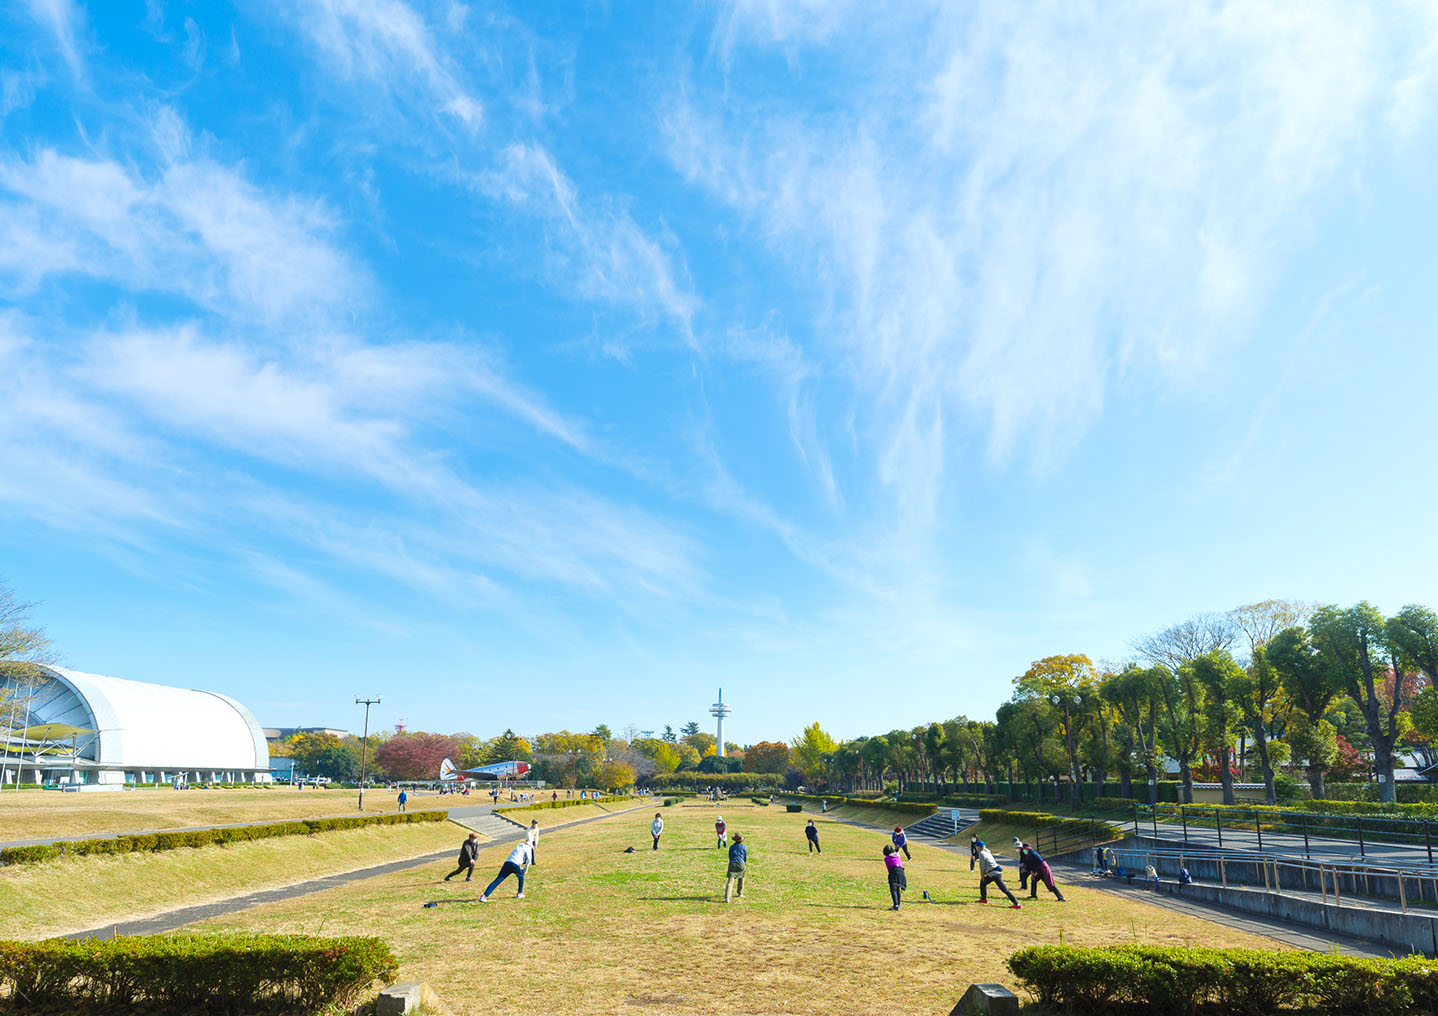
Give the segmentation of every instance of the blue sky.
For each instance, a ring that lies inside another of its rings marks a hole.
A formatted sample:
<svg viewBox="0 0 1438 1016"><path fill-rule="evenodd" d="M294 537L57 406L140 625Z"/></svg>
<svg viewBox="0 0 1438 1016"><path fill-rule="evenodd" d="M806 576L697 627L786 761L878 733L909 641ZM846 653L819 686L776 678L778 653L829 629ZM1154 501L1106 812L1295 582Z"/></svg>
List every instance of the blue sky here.
<svg viewBox="0 0 1438 1016"><path fill-rule="evenodd" d="M1072 651L1117 661L1135 637L1202 612L1270 598L1433 604L1438 284L1438 9L1426 4L702 4L424 5L378 0L214 4L27 1L0 11L0 576L37 610L69 667L233 693L269 724L360 724L354 693L383 692L377 724L485 733L699 721L722 683L736 742L792 736L813 719L843 737L994 709L1033 658Z"/></svg>

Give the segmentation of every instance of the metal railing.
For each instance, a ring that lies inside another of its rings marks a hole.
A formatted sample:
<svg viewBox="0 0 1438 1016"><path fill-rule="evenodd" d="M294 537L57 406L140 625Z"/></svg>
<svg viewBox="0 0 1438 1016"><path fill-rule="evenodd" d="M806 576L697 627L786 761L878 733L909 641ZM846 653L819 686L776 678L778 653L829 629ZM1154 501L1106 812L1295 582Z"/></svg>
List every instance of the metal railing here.
<svg viewBox="0 0 1438 1016"><path fill-rule="evenodd" d="M1438 906L1438 865L1394 866L1351 860L1325 860L1247 851L1133 847L1129 848L1102 847L1104 858L1103 868L1108 874L1143 879L1150 864L1158 874L1176 876L1181 866L1197 872L1194 881L1256 887L1272 893L1317 892L1324 904L1356 906L1359 900L1396 902L1403 913L1408 913L1411 905Z"/></svg>
<svg viewBox="0 0 1438 1016"><path fill-rule="evenodd" d="M1400 846L1423 851L1429 865L1434 863L1434 824L1426 820L1394 817L1343 816L1304 812L1279 812L1184 805L1146 805L1134 804L1132 819L1135 837L1149 833L1158 840L1160 829L1169 834L1181 832L1185 847L1192 843L1190 831L1213 830L1216 835L1216 846L1223 848L1225 831L1232 842L1240 842L1252 834L1261 853L1265 848L1264 837L1268 837L1270 844L1291 847L1295 852L1301 839L1303 856L1342 854L1335 850L1314 849L1313 840L1341 840L1356 844L1359 857L1366 857L1373 846ZM1210 838L1204 835L1198 843L1206 843Z"/></svg>

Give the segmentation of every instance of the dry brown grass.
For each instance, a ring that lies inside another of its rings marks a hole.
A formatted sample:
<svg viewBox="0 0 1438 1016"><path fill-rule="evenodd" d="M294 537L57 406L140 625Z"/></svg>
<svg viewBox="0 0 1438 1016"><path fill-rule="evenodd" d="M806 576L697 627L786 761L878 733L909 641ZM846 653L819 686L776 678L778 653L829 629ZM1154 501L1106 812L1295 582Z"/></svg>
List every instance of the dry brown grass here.
<svg viewBox="0 0 1438 1016"><path fill-rule="evenodd" d="M565 1013L570 1014L688 1012L769 1013L932 1013L949 1011L969 982L1012 982L1003 960L1022 945L1047 942L1237 945L1282 948L1276 942L1109 894L1071 886L1067 905L1045 898L1018 911L979 905L967 855L919 845L909 866L910 891L902 912L890 913L881 856L885 835L822 817L727 800L717 809L751 846L750 879L744 903L722 904L725 856L712 845L714 807L668 807L662 848L649 850L650 808L548 835L522 901L516 899L513 879L485 906L475 900L509 848L483 850L476 884L437 884L441 866L393 875L207 922L204 927L276 931L377 934L390 942L403 959L401 979L430 981L453 1013ZM820 826L824 854L807 855L801 827L812 816ZM921 901L925 887L936 899Z"/></svg>
<svg viewBox="0 0 1438 1016"><path fill-rule="evenodd" d="M148 853L84 857L0 869L0 938L42 938L155 915L171 910L452 848L456 854L466 832L449 823L415 823Z"/></svg>
<svg viewBox="0 0 1438 1016"><path fill-rule="evenodd" d="M161 789L95 793L66 793L40 790L0 791L0 841L124 833L203 826L357 814L357 791L277 789L183 790ZM461 798L411 794L411 810L485 803L475 798ZM394 794L384 790L366 790L364 815L397 811Z"/></svg>

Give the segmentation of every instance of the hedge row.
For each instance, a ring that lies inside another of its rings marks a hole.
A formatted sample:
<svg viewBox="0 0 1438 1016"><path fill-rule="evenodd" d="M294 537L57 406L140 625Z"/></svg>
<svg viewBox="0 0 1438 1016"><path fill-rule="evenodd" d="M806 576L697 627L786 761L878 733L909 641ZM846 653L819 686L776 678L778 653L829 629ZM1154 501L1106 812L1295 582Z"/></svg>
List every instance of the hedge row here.
<svg viewBox="0 0 1438 1016"><path fill-rule="evenodd" d="M1195 822L1204 811L1222 816L1233 815L1238 823L1252 823L1255 815L1261 817L1267 829L1271 819L1275 827L1301 824L1305 814L1310 828L1318 829L1342 826L1341 818L1366 818L1384 821L1388 829L1423 835L1423 822L1438 822L1438 804L1407 804L1393 805L1359 801L1304 801L1301 806L1195 804L1182 806ZM1159 814L1179 815L1179 806L1162 804L1158 806ZM1332 823L1325 823L1324 818L1334 819Z"/></svg>
<svg viewBox="0 0 1438 1016"><path fill-rule="evenodd" d="M449 818L446 811L421 811L397 814L310 819L213 829L186 830L75 840L46 845L0 848L0 865L31 864L54 860L66 856L108 855L162 851L185 847L196 847L375 826L444 821Z"/></svg>
<svg viewBox="0 0 1438 1016"><path fill-rule="evenodd" d="M590 805L592 804L634 800L634 798L618 796L606 796L604 797L590 797L583 799L571 799L542 802L504 807L495 807L493 811L507 815L525 812Z"/></svg>
<svg viewBox="0 0 1438 1016"><path fill-rule="evenodd" d="M783 780L782 775L773 773L704 773L692 772L659 773L647 778L646 782L655 789L664 790L675 788L686 788L691 789L715 787L728 791L743 791L778 788Z"/></svg>
<svg viewBox="0 0 1438 1016"><path fill-rule="evenodd" d="M350 1003L377 980L393 980L399 963L384 941L364 937L324 938L296 935L229 935L205 936L146 936L77 941L54 939L37 942L0 941L0 1013L29 1014L91 1012L313 1013Z"/></svg>
<svg viewBox="0 0 1438 1016"><path fill-rule="evenodd" d="M973 793L949 795L940 797L917 794L899 794L900 803L925 803L948 807L972 807L976 808L1001 806L1010 802L1008 796L1001 794L992 794Z"/></svg>
<svg viewBox="0 0 1438 1016"><path fill-rule="evenodd" d="M888 811L924 817L934 813L937 807L931 803L896 802L888 799L861 798L830 795L812 795L784 794L784 801L808 801L814 803L827 802L829 809L850 806L865 808L880 808Z"/></svg>
<svg viewBox="0 0 1438 1016"><path fill-rule="evenodd" d="M1092 948L1037 946L1022 949L1008 958L1008 967L1043 1004L1083 1016L1114 1011L1151 1012L1188 1016L1201 1010L1257 1016L1286 1012L1321 1012L1329 1015L1380 1012L1388 1016L1438 1013L1438 963L1419 957L1400 959L1354 958L1321 953L1126 945Z"/></svg>
<svg viewBox="0 0 1438 1016"><path fill-rule="evenodd" d="M1359 801L1378 802L1380 783L1370 782L1329 782L1325 786L1326 801ZM1403 782L1394 784L1398 804L1438 803L1438 784L1423 782Z"/></svg>
<svg viewBox="0 0 1438 1016"><path fill-rule="evenodd" d="M1034 829L1063 824L1075 821L1072 817L1058 816L1042 812L1019 811L993 808L979 809L979 821L1035 828Z"/></svg>

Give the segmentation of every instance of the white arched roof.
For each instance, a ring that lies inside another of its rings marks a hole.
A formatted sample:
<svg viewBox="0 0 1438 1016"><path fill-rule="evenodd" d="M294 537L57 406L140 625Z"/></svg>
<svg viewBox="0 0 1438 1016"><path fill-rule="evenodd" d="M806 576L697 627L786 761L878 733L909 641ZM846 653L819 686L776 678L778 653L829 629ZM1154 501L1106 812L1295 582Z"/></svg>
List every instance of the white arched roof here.
<svg viewBox="0 0 1438 1016"><path fill-rule="evenodd" d="M216 693L176 688L52 667L44 669L75 692L89 710L97 736L94 760L104 766L189 770L269 770L268 747L262 731L252 714L234 699Z"/></svg>

